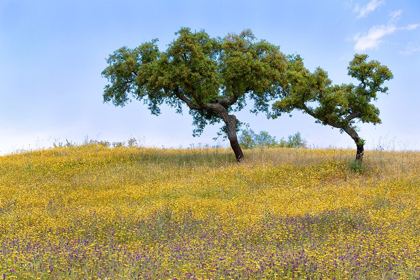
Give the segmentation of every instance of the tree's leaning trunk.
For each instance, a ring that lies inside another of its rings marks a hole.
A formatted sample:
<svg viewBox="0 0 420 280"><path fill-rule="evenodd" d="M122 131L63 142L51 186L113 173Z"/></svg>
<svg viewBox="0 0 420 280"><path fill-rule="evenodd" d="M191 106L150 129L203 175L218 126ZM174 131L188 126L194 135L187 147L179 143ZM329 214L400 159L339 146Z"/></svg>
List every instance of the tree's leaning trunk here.
<svg viewBox="0 0 420 280"><path fill-rule="evenodd" d="M358 141L357 142L355 141L356 142L357 150L356 157L356 161L362 162L363 161L364 149L364 145L362 144Z"/></svg>
<svg viewBox="0 0 420 280"><path fill-rule="evenodd" d="M203 104L203 108L209 110L216 112L219 117L222 118L226 126L226 132L232 148L235 154L236 159L239 163L243 160L244 156L238 141L237 136L236 129L236 125L238 121L234 115L229 115L227 110L220 102L221 100L217 100L216 99L217 103L207 103Z"/></svg>
<svg viewBox="0 0 420 280"><path fill-rule="evenodd" d="M356 161L362 163L363 159L364 151L364 144L363 139L361 139L353 127L348 127L343 130L353 139L353 140L355 143L357 148L356 157Z"/></svg>
<svg viewBox="0 0 420 280"><path fill-rule="evenodd" d="M243 160L244 156L241 148L238 141L237 137L236 128L237 120L235 116L233 115L228 115L227 120L225 121L228 138L230 142L231 148L233 149L237 161L240 162Z"/></svg>
<svg viewBox="0 0 420 280"><path fill-rule="evenodd" d="M243 160L244 156L238 141L236 136L234 137L229 137L229 142L230 140L231 147L233 150L234 151L237 162L241 162Z"/></svg>

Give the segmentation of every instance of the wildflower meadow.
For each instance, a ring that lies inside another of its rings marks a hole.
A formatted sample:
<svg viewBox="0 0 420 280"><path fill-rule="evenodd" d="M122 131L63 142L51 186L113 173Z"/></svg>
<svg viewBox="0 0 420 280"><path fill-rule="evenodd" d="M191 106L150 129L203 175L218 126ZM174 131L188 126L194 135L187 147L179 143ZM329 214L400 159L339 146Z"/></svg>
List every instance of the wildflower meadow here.
<svg viewBox="0 0 420 280"><path fill-rule="evenodd" d="M159 149L132 147L109 147L98 145L82 145L27 152L21 152L0 157L0 279L420 279L420 152L366 151L363 166L353 165L354 150L335 150L264 148L248 150L246 160L239 164L228 149Z"/></svg>

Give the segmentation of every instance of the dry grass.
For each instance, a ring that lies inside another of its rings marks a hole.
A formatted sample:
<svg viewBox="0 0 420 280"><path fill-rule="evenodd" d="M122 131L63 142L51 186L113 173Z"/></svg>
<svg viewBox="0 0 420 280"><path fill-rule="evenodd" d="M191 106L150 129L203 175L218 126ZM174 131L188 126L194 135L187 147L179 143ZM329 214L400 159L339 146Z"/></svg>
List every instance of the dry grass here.
<svg viewBox="0 0 420 280"><path fill-rule="evenodd" d="M246 161L237 165L230 150L214 149L170 150L139 148L108 148L96 144L17 154L0 157L0 273L7 279L63 279L245 279L287 279L294 278L329 279L418 279L420 273L420 152L366 152L364 166L355 172L350 169L354 151L342 150L280 149L257 149L246 152Z"/></svg>

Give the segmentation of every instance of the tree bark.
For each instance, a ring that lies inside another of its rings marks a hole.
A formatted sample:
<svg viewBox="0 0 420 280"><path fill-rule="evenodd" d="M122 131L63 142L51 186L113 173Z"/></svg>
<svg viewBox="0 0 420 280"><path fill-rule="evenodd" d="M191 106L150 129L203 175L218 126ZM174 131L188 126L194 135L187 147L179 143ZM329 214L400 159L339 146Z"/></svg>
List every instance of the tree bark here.
<svg viewBox="0 0 420 280"><path fill-rule="evenodd" d="M235 154L236 159L239 163L243 160L244 156L242 150L240 146L237 138L236 127L238 121L235 115L229 115L227 110L224 106L220 104L218 99L218 103L207 103L203 105L205 109L214 111L215 112L222 118L226 126L226 131L231 147Z"/></svg>
<svg viewBox="0 0 420 280"><path fill-rule="evenodd" d="M241 162L243 160L244 156L240 146L237 138L236 127L237 120L235 116L233 115L228 115L228 119L229 120L225 121L228 138L230 142L231 147L234 151L237 162Z"/></svg>
<svg viewBox="0 0 420 280"><path fill-rule="evenodd" d="M362 144L357 144L357 143L356 141L357 150L356 157L356 161L359 161L361 163L363 161L364 149L364 145Z"/></svg>
<svg viewBox="0 0 420 280"><path fill-rule="evenodd" d="M233 138L229 138L230 143L233 150L234 151L237 162L241 162L243 160L244 156L238 141L237 138L237 137Z"/></svg>
<svg viewBox="0 0 420 280"><path fill-rule="evenodd" d="M355 143L357 148L356 157L356 161L362 163L364 154L364 145L363 141L359 136L355 130L355 129L351 127L347 127L347 128L343 130L352 138Z"/></svg>

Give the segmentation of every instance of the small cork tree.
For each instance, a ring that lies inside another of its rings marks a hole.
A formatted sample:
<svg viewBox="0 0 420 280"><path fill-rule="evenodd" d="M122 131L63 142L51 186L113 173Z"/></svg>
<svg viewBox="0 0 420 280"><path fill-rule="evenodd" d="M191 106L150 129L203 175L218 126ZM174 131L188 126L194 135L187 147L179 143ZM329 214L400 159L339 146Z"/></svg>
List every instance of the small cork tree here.
<svg viewBox="0 0 420 280"><path fill-rule="evenodd" d="M283 88L280 99L273 104L274 116L278 116L284 113L289 113L296 109L308 114L316 119L316 122L337 128L346 133L352 138L355 143L357 148L356 157L356 161L362 162L363 158L365 141L359 136L356 121L364 123L371 123L375 125L381 123L379 116L380 110L372 104L372 101L377 100L377 93L387 93L388 88L383 86L384 82L393 78L391 71L387 67L382 65L377 61L367 61L368 55L360 55L356 54L350 63L348 69L348 74L359 81L358 85L349 84L333 85L326 72L319 67L312 73L304 67L302 58L298 55L288 56L287 79L287 86Z"/></svg>

